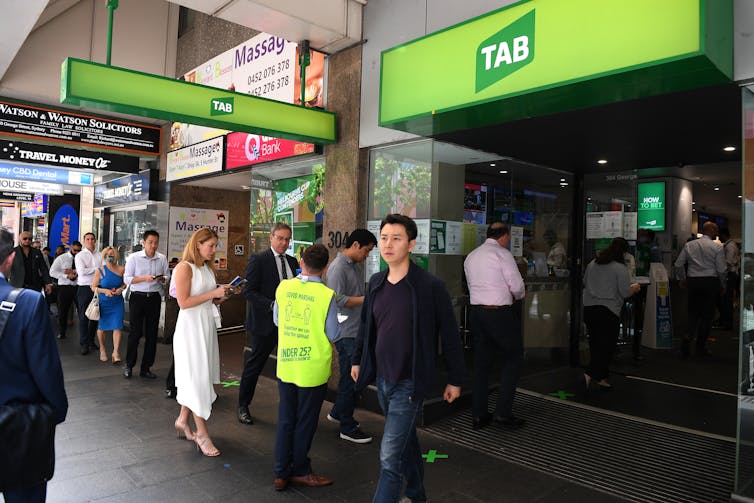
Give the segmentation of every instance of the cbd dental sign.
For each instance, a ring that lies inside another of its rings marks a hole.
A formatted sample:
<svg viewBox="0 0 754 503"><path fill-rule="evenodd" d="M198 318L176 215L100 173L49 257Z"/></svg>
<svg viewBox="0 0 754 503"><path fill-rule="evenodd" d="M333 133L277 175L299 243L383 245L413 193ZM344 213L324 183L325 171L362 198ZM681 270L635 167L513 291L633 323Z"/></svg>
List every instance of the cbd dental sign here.
<svg viewBox="0 0 754 503"><path fill-rule="evenodd" d="M170 182L173 181L197 176L221 171L223 162L224 137L219 137L184 148L172 151L167 154L167 166L166 181Z"/></svg>
<svg viewBox="0 0 754 503"><path fill-rule="evenodd" d="M732 0L531 0L522 1L382 52L381 61L379 125L423 135L431 135L668 92L729 82L732 78L733 22Z"/></svg>
<svg viewBox="0 0 754 503"><path fill-rule="evenodd" d="M665 231L665 182L638 183L638 229L649 229L659 231Z"/></svg>

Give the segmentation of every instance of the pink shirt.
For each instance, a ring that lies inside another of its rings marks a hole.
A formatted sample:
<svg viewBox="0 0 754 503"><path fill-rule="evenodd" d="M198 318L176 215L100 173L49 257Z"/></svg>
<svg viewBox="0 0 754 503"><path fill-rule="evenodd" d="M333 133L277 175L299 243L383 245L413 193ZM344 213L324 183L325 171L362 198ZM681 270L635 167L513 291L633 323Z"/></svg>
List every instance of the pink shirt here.
<svg viewBox="0 0 754 503"><path fill-rule="evenodd" d="M488 238L483 244L471 252L464 261L464 268L470 293L470 305L488 305L501 306L512 305L513 301L523 298L525 293L525 286L521 275L510 251L503 247L494 239Z"/></svg>

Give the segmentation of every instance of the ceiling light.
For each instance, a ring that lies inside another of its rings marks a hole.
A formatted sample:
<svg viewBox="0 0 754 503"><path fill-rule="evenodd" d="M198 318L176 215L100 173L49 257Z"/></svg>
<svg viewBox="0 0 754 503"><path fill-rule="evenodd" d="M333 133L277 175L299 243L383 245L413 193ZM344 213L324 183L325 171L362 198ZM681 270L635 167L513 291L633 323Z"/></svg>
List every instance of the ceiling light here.
<svg viewBox="0 0 754 503"><path fill-rule="evenodd" d="M561 178L560 181L560 182L564 182L567 180L565 178Z"/></svg>
<svg viewBox="0 0 754 503"><path fill-rule="evenodd" d="M692 201L692 205L695 205L695 203L696 202Z"/></svg>
<svg viewBox="0 0 754 503"><path fill-rule="evenodd" d="M727 146L722 149L727 152L732 152L736 150L736 147L734 146Z"/></svg>
<svg viewBox="0 0 754 503"><path fill-rule="evenodd" d="M696 210L694 209L692 209L692 212L696 212Z"/></svg>
<svg viewBox="0 0 754 503"><path fill-rule="evenodd" d="M500 170L499 173L502 174L506 174L509 172L506 170Z"/></svg>
<svg viewBox="0 0 754 503"><path fill-rule="evenodd" d="M607 164L608 161L605 159L601 159L596 162L599 162L597 163L602 165Z"/></svg>
<svg viewBox="0 0 754 503"><path fill-rule="evenodd" d="M249 190L250 188L250 186L242 185L241 186L242 190Z"/></svg>
<svg viewBox="0 0 754 503"><path fill-rule="evenodd" d="M560 185L562 187L568 186L568 183L566 182L561 182Z"/></svg>
<svg viewBox="0 0 754 503"><path fill-rule="evenodd" d="M721 189L717 186L712 190L718 191Z"/></svg>
<svg viewBox="0 0 754 503"><path fill-rule="evenodd" d="M492 167L495 167L496 165L496 163L490 163L491 168Z"/></svg>
<svg viewBox="0 0 754 503"><path fill-rule="evenodd" d="M742 195L740 195L736 196L740 199L742 198Z"/></svg>

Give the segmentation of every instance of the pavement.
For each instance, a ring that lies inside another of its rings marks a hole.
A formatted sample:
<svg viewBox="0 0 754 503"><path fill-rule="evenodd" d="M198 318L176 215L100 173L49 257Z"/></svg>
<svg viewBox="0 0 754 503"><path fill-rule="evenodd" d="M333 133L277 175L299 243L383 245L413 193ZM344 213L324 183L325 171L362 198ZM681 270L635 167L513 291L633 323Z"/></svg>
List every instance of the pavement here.
<svg viewBox="0 0 754 503"><path fill-rule="evenodd" d="M332 403L324 403L310 455L315 473L336 479L331 487L313 488L292 486L280 493L273 489L273 452L277 413L277 385L274 380L261 377L251 409L256 424L247 427L236 420L237 385L241 369L242 333L220 336L222 385L216 386L218 397L207 425L214 442L223 454L213 459L199 455L192 442L177 439L172 425L180 408L174 400L164 398L163 390L172 355L171 345L158 344L157 360L152 369L158 376L156 381L135 376L125 380L119 367L99 361L97 351L82 357L78 352L76 326L70 328L67 339L59 341L69 403L68 419L58 427L56 439L56 472L48 487L47 502L225 502L286 502L293 501L370 502L379 476L379 444L385 420L380 415L360 410L355 414L364 431L376 437L371 444L358 445L339 439L338 426L325 419ZM583 487L550 474L505 461L422 431L418 434L423 452L429 454L425 466L425 485L430 502L511 502L552 503L617 502L623 500ZM120 353L125 358L125 336Z"/></svg>

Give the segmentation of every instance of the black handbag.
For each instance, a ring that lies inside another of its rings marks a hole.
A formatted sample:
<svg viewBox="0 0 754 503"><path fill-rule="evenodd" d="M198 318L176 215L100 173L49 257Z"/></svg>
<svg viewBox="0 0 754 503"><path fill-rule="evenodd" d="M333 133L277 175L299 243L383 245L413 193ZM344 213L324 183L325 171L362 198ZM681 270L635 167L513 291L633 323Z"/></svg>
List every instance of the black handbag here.
<svg viewBox="0 0 754 503"><path fill-rule="evenodd" d="M54 439L56 422L53 408L47 403L11 403L0 406L0 480L0 492L9 489L29 487L51 479L54 471ZM22 289L13 289L8 298L0 303L0 342L7 321L15 306L15 299Z"/></svg>

